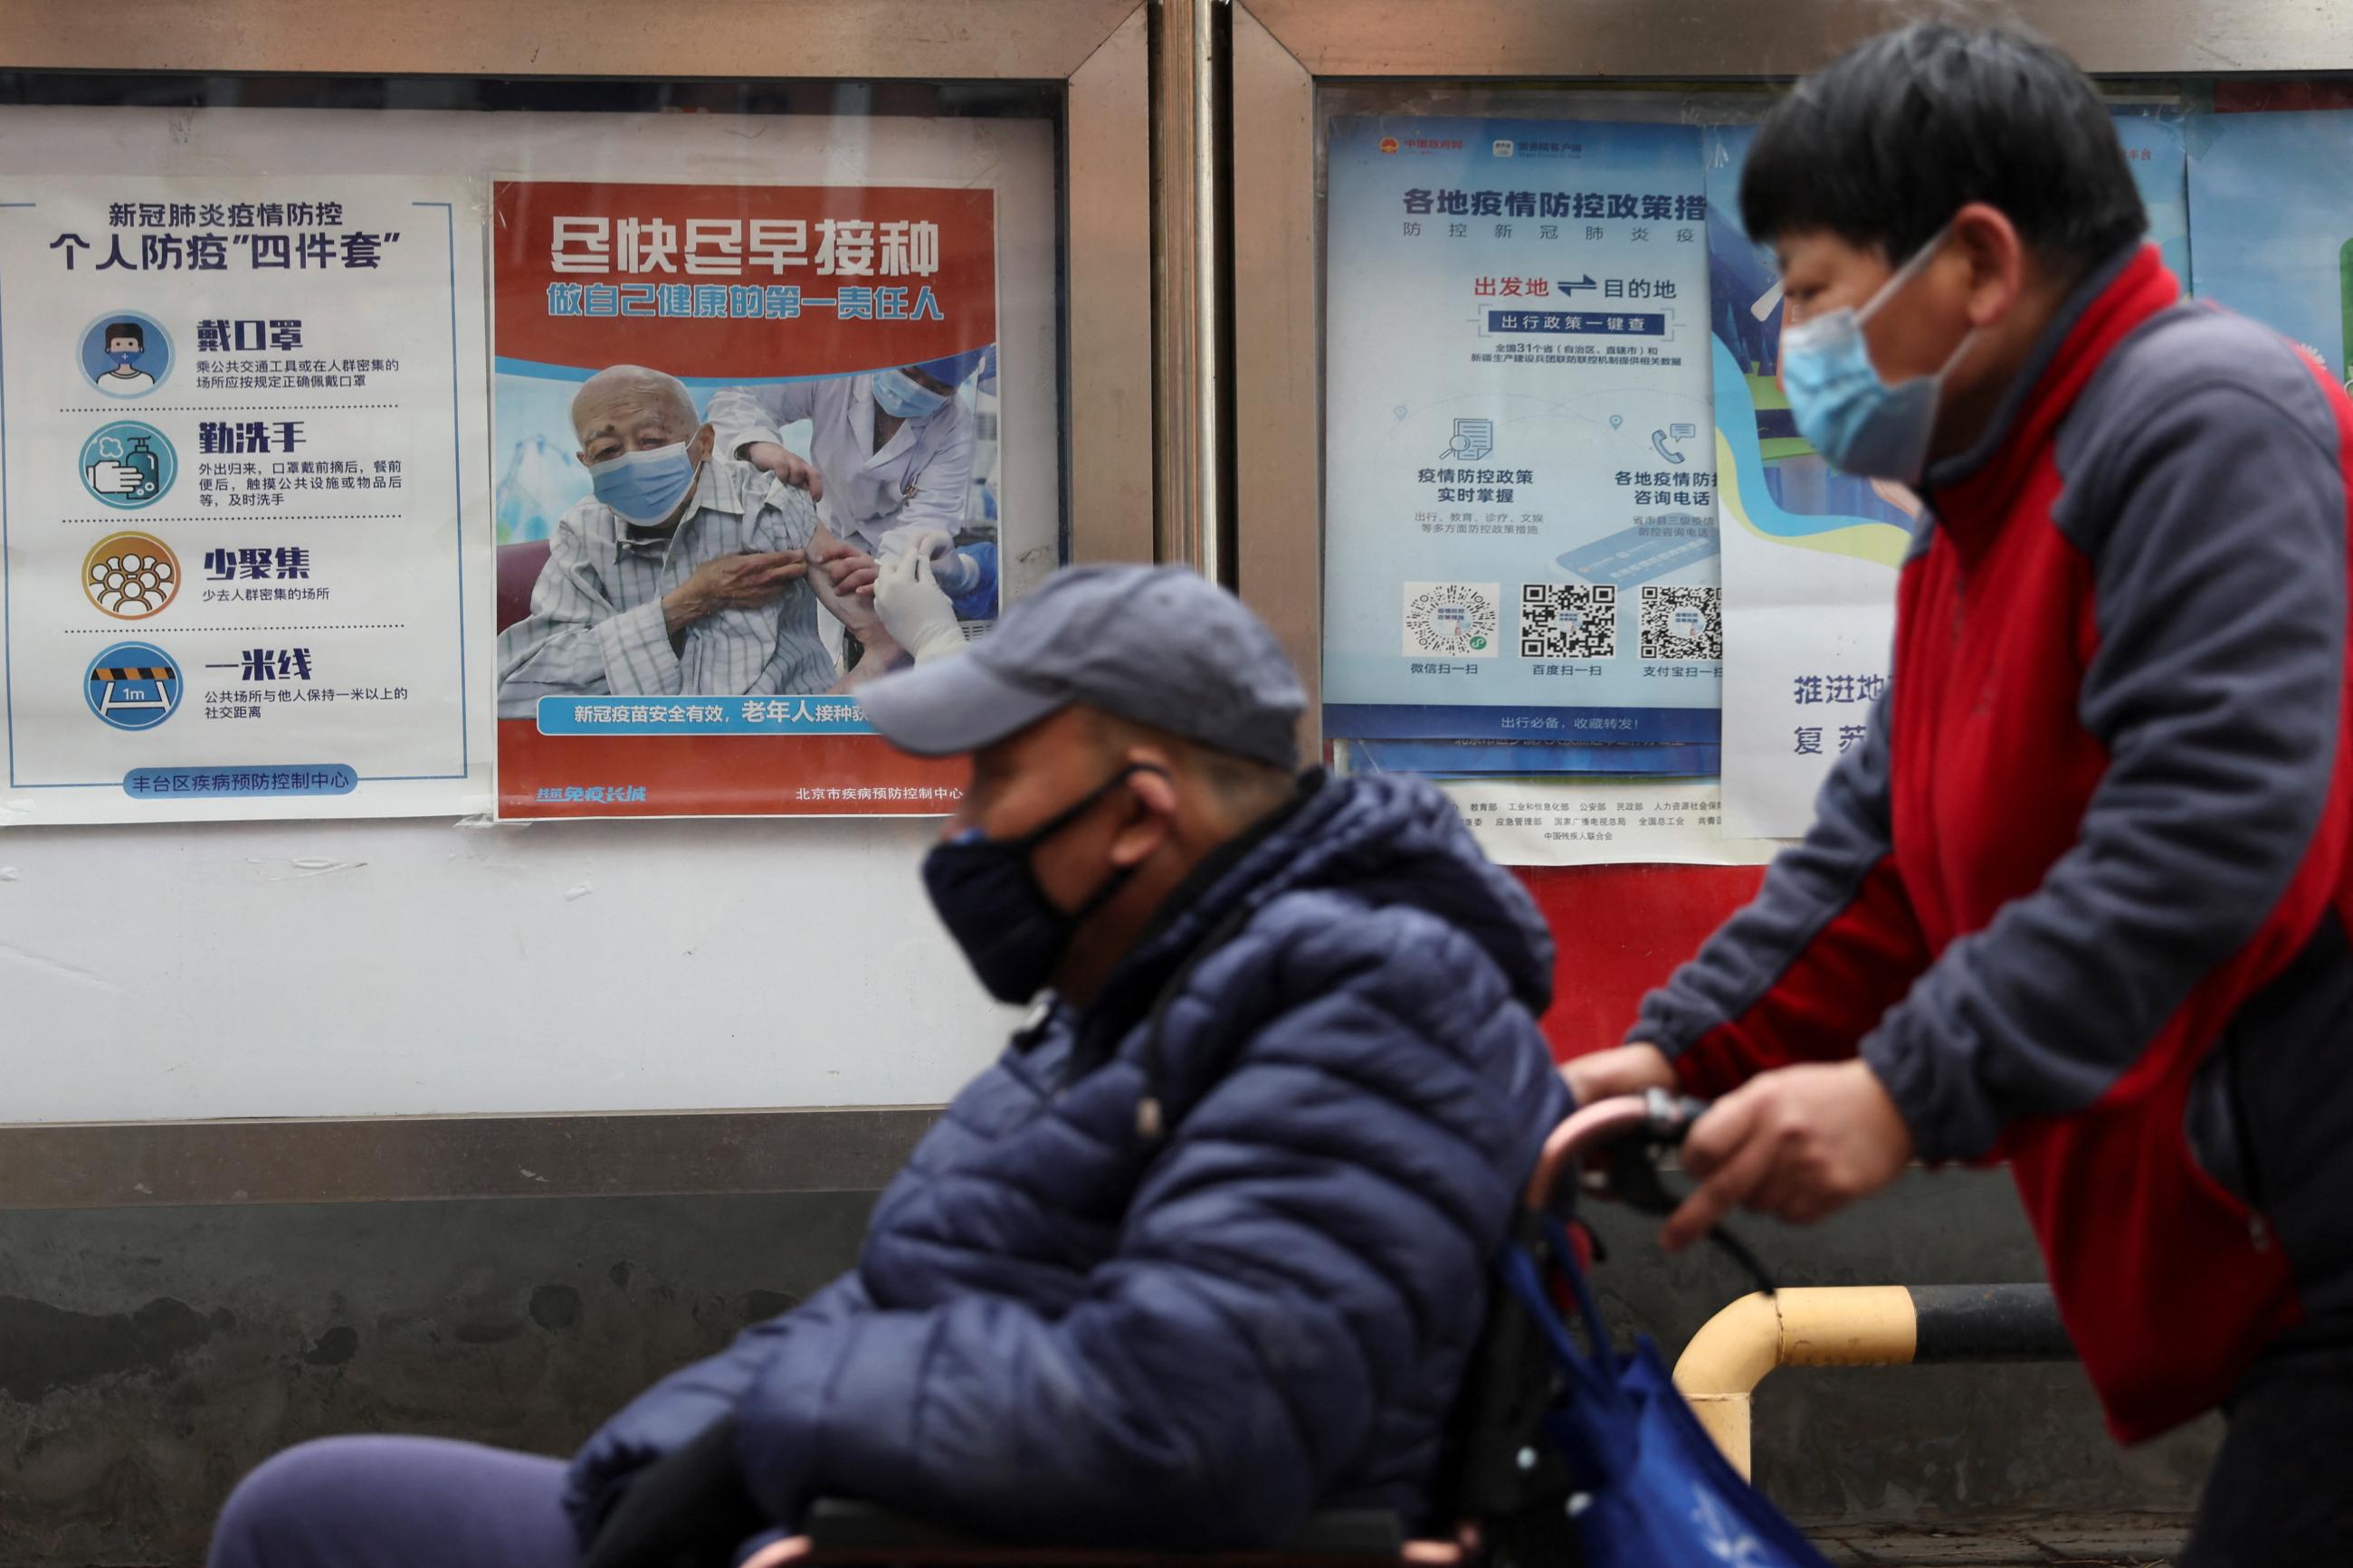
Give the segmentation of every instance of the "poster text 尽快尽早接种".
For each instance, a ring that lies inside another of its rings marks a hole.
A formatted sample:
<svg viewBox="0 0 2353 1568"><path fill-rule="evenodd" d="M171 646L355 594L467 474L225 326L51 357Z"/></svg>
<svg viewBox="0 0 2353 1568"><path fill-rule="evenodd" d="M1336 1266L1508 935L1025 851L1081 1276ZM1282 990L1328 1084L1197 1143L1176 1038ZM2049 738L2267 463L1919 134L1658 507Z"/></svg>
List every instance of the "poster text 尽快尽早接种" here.
<svg viewBox="0 0 2353 1568"><path fill-rule="evenodd" d="M901 755L866 729L856 702L859 686L916 658L955 657L993 621L999 597L996 532L979 449L994 437L996 310L994 194L984 188L502 182L494 190L500 814L510 816L943 813L954 807L962 771ZM910 556L924 563L914 592L873 594L871 581Z"/></svg>

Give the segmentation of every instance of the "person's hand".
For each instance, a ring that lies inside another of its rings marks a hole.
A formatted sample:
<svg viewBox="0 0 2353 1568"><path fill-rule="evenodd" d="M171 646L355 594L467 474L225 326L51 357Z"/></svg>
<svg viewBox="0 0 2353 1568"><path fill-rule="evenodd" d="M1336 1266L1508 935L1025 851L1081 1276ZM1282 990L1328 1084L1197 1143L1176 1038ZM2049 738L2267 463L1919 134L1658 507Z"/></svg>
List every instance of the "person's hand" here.
<svg viewBox="0 0 2353 1568"><path fill-rule="evenodd" d="M1677 1078L1672 1064L1661 1048L1642 1042L1580 1055L1559 1068L1579 1107L1601 1099L1676 1087Z"/></svg>
<svg viewBox="0 0 2353 1568"><path fill-rule="evenodd" d="M929 556L919 545L896 558L883 572L874 589L874 605L896 644L908 650L918 663L962 653L966 646L952 604L936 582Z"/></svg>
<svg viewBox="0 0 2353 1568"><path fill-rule="evenodd" d="M841 592L835 587L831 573L820 568L808 579L822 606L870 651L881 647L894 654L898 651L874 605L871 592Z"/></svg>
<svg viewBox="0 0 2353 1568"><path fill-rule="evenodd" d="M734 1422L723 1417L685 1445L635 1474L589 1540L583 1560L585 1568L703 1568L731 1560L742 1543L772 1525L751 1495L734 1453Z"/></svg>
<svg viewBox="0 0 2353 1568"><path fill-rule="evenodd" d="M670 1373L603 1423L572 1459L566 1474L564 1505L584 1537L596 1533L638 1476L684 1448L732 1413L758 1376L776 1343L773 1323L747 1332L723 1352Z"/></svg>
<svg viewBox="0 0 2353 1568"><path fill-rule="evenodd" d="M943 530L934 529L923 533L914 541L913 550L929 563L935 576L944 574L940 582L941 588L954 598L977 585L979 573L972 558L959 553L953 535Z"/></svg>
<svg viewBox="0 0 2353 1568"><path fill-rule="evenodd" d="M757 442L746 445L740 450L742 458L782 479L788 485L807 490L814 500L822 500L824 493L824 484L820 474L814 465L777 443Z"/></svg>
<svg viewBox="0 0 2353 1568"><path fill-rule="evenodd" d="M1875 1074L1860 1059L1831 1064L1801 1064L1768 1071L1718 1101L1694 1124L1681 1151L1682 1166L1701 1184L1665 1223L1661 1240L1669 1251L1679 1250L1704 1237L1737 1206L1798 1224L1812 1223L1891 1184L1912 1158L1913 1142L1908 1127Z"/></svg>
<svg viewBox="0 0 2353 1568"><path fill-rule="evenodd" d="M806 552L796 550L771 552L747 552L719 556L702 564L662 599L668 628L674 635L697 620L723 610L756 607L775 601L790 583L807 574Z"/></svg>
<svg viewBox="0 0 2353 1568"><path fill-rule="evenodd" d="M812 559L821 564L836 594L846 596L855 594L871 598L881 569L873 557L843 542L834 541L812 549Z"/></svg>
<svg viewBox="0 0 2353 1568"><path fill-rule="evenodd" d="M85 475L91 489L100 495L127 496L140 491L147 484L147 477L141 469L111 459L100 459L89 467Z"/></svg>

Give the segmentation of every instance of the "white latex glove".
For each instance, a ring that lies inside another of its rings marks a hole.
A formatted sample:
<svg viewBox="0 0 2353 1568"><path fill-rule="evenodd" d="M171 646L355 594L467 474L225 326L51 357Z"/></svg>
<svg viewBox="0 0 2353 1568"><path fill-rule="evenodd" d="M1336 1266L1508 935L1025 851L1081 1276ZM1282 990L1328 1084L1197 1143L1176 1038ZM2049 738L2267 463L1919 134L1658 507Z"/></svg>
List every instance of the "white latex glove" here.
<svg viewBox="0 0 2353 1568"><path fill-rule="evenodd" d="M952 535L941 529L923 532L913 543L913 550L931 563L936 579L944 590L952 595L962 594L973 586L976 570L971 558L956 552Z"/></svg>
<svg viewBox="0 0 2353 1568"><path fill-rule="evenodd" d="M873 586L873 605L888 632L918 663L963 652L966 645L952 604L936 582L929 559L917 550L909 550L885 564Z"/></svg>

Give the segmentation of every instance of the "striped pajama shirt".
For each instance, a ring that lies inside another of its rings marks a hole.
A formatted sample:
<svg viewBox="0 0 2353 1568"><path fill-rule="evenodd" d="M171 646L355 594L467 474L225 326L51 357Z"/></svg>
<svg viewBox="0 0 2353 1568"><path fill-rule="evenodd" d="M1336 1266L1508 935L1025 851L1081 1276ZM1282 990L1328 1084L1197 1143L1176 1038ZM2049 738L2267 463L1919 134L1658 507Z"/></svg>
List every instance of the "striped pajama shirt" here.
<svg viewBox="0 0 2353 1568"><path fill-rule="evenodd" d="M668 536L644 536L593 498L575 504L559 522L532 596L530 616L501 632L498 645L501 718L530 718L541 696L802 694L828 691L839 673L819 637L818 598L805 581L795 581L769 605L720 611L691 623L674 647L660 601L704 563L730 553L807 549L818 521L808 495L742 461L715 457L705 463L688 514Z"/></svg>

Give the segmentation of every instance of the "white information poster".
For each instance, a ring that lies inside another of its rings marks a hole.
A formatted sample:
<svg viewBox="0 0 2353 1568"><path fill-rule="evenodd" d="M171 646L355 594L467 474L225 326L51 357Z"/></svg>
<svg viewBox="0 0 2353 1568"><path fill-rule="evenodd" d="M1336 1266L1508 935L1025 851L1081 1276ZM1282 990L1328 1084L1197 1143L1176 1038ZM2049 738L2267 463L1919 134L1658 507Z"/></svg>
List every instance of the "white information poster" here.
<svg viewBox="0 0 2353 1568"><path fill-rule="evenodd" d="M1755 126L1724 126L1705 132L1705 157L1712 209L1709 263L1719 519L1726 613L1726 664L1724 689L1724 831L1734 836L1797 837L1812 823L1814 796L1835 757L1862 742L1872 708L1888 680L1897 570L1908 551L1918 502L1904 487L1846 476L1831 468L1799 434L1777 381L1782 296L1772 257L1746 236L1738 224L1737 184Z"/></svg>
<svg viewBox="0 0 2353 1568"><path fill-rule="evenodd" d="M488 650L470 642L468 603L485 603L488 553L482 186L469 179L331 176L176 178L90 175L0 183L0 662L5 668L5 784L0 823L464 814L488 809L491 763L478 684Z"/></svg>
<svg viewBox="0 0 2353 1568"><path fill-rule="evenodd" d="M1705 265L1708 217L1696 130L1677 124L1355 117L1332 123L1329 153L1324 726L1334 736L1400 742L1470 740L1620 747L1647 752L1649 773L1675 771L1687 746L1716 743L1723 660L1710 439Z"/></svg>
<svg viewBox="0 0 2353 1568"><path fill-rule="evenodd" d="M1724 837L1721 784L1715 777L1568 777L1556 775L1446 780L1440 784L1490 858L1504 865L1561 867L1633 863L1739 865L1767 864L1785 845L1772 840Z"/></svg>

